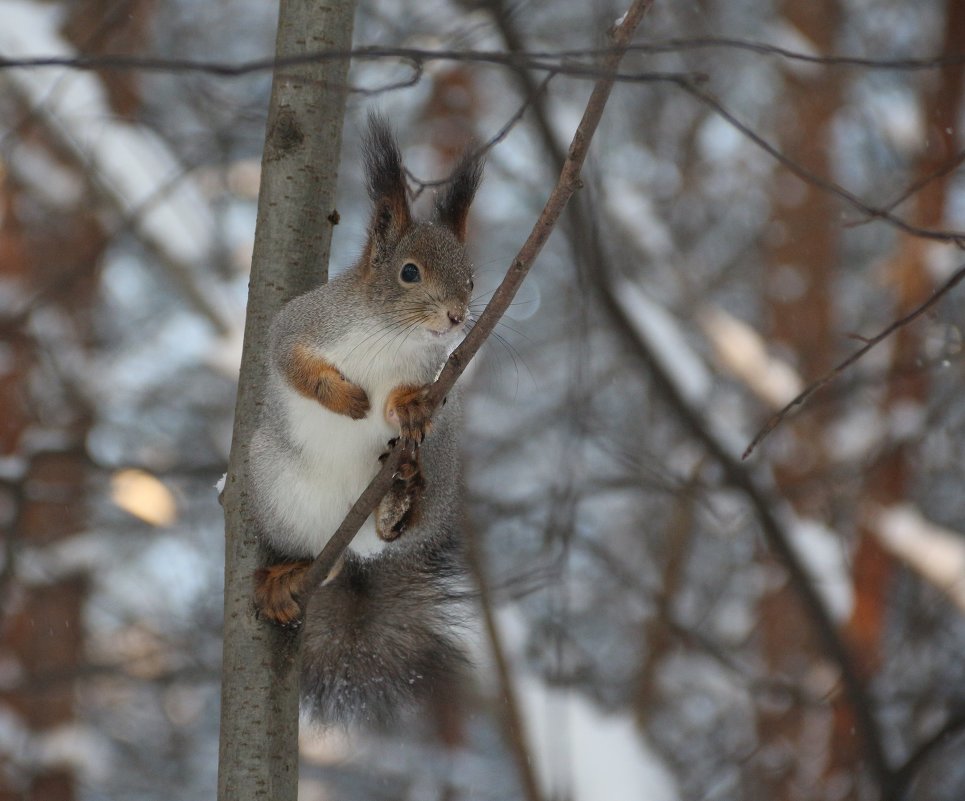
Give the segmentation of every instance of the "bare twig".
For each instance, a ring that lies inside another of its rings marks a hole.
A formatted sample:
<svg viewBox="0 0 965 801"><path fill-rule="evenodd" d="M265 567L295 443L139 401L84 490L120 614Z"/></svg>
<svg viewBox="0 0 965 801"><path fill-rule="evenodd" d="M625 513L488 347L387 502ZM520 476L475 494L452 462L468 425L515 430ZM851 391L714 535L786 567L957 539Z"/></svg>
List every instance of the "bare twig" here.
<svg viewBox="0 0 965 801"><path fill-rule="evenodd" d="M895 771L894 778L894 784L891 797L897 800L907 797L912 782L922 767L931 757L934 753L954 738L961 735L965 728L965 712L959 711L949 717L942 726L929 737L918 745L902 766Z"/></svg>
<svg viewBox="0 0 965 801"><path fill-rule="evenodd" d="M801 179L840 198L872 220L880 219L913 236L953 243L965 249L965 232L927 229L915 226L890 212L895 203L880 208L864 202L853 193L833 181L813 173L785 155L742 122L712 95L699 87L707 78L702 73L656 71L618 72L585 60L602 56L604 63L630 51L654 53L709 47L735 48L828 66L848 66L899 70L938 69L963 62L964 54L948 54L925 58L873 59L845 56L816 56L762 43L732 39L699 38L670 40L600 49L513 52L469 50L425 50L413 48L372 46L343 51L310 52L283 58L263 58L236 63L123 55L0 59L0 69L58 67L82 70L130 69L167 73L196 72L231 78L274 69L281 70L327 61L397 59L408 64L413 71L409 77L372 89L357 89L363 93L374 94L417 83L421 77L424 64L435 61L475 62L502 66L516 70L529 70L585 80L634 83L669 83L679 87L699 100Z"/></svg>
<svg viewBox="0 0 965 801"><path fill-rule="evenodd" d="M687 401L646 342L641 340L614 299L606 278L610 271L606 251L600 244L592 218L592 208L585 215L571 214L568 221L573 227L572 244L575 253L589 264L595 265L604 302L614 311L614 319L635 346L637 354L649 367L657 390L663 394L670 408L697 440L703 443L711 457L722 466L728 484L746 496L759 520L769 546L783 565L829 657L839 668L845 693L854 710L858 730L873 770L882 786L888 781L889 771L880 733L871 702L858 674L846 645L840 637L828 611L813 585L806 570L790 544L790 536L772 510L770 500L751 475L718 439L698 413ZM544 110L537 102L534 106L548 154L556 154L558 150ZM522 49L522 44L511 27L503 23L501 29L510 49ZM520 70L522 78L528 74Z"/></svg>
<svg viewBox="0 0 965 801"><path fill-rule="evenodd" d="M896 331L914 321L938 301L965 278L965 264L962 264L954 273L923 302L906 315L894 321L884 329L874 336L863 340L866 344L807 387L779 411L775 413L757 433L742 454L742 459L746 459L767 436L796 408L802 405L819 390L831 382L847 369Z"/></svg>
<svg viewBox="0 0 965 801"><path fill-rule="evenodd" d="M468 523L466 533L468 564L478 589L484 624L491 648L499 686L499 693L504 709L503 721L519 774L520 780L526 801L543 801L540 787L535 774L531 752L526 735L523 718L515 687L513 683L510 663L507 657L495 615L491 589L485 572L477 532L469 528Z"/></svg>
<svg viewBox="0 0 965 801"><path fill-rule="evenodd" d="M965 232L928 229L916 226L895 215L887 208L873 206L863 201L852 192L832 180L810 171L778 149L750 127L742 122L715 97L688 79L675 79L674 83L713 111L750 141L768 154L803 181L840 198L851 206L869 217L885 221L907 234L926 239L949 242L965 250Z"/></svg>
<svg viewBox="0 0 965 801"><path fill-rule="evenodd" d="M63 67L80 70L131 70L175 73L188 72L234 77L283 68L336 60L394 58L407 61L417 70L430 61L437 60L489 63L540 70L554 69L566 73L571 66L578 70L580 65L572 63L574 59L605 59L617 53L631 52L653 54L712 48L735 49L828 67L848 67L897 71L914 71L940 69L965 62L965 53L951 53L922 57L877 58L842 55L818 55L796 51L762 42L722 37L699 37L695 38L677 38L602 48L590 48L512 53L480 50L430 50L400 47L369 46L340 51L316 51L283 58L261 58L235 62L128 55L57 57L0 58L0 69ZM617 81L627 76L616 74Z"/></svg>
<svg viewBox="0 0 965 801"><path fill-rule="evenodd" d="M839 670L844 692L854 713L856 725L869 766L881 788L888 788L892 774L884 748L883 740L873 706L846 644L840 635L827 607L815 588L807 569L791 544L790 535L772 508L773 502L748 470L731 453L689 401L649 344L639 333L614 293L614 289L605 277L600 282L601 296L612 318L635 349L636 355L647 367L655 386L683 425L721 467L726 484L737 490L747 498L761 527L766 542L786 571L824 649Z"/></svg>
<svg viewBox="0 0 965 801"><path fill-rule="evenodd" d="M580 172L591 142L615 82L614 76L632 35L653 0L633 0L632 4L612 33L613 48L609 50L600 67L604 76L597 81L573 138L560 176L529 236L512 262L506 275L473 328L448 360L430 393L430 401L435 407L442 401L507 309L551 233L570 198L581 185ZM307 578L309 587L317 584L327 576L375 506L389 489L400 458L401 445L397 445L378 473L353 506L349 513L313 564Z"/></svg>
<svg viewBox="0 0 965 801"><path fill-rule="evenodd" d="M915 181L890 201L879 208L891 211L934 181L938 180L955 171L961 164L965 163L965 150L959 152L930 173ZM874 219L874 215L865 219L843 224L845 228L851 228L866 224Z"/></svg>
<svg viewBox="0 0 965 801"><path fill-rule="evenodd" d="M506 138L510 132L522 118L530 107L545 90L556 73L549 73L539 85L534 96L528 96L516 111L498 131L481 145L473 150L470 157L474 159L480 159L484 157L498 144ZM422 180L406 168L406 177L417 186L413 197L417 197L427 188L435 188L446 185L451 182L456 171L445 178L434 180Z"/></svg>
<svg viewBox="0 0 965 801"><path fill-rule="evenodd" d="M234 63L209 60L178 59L155 56L112 55L108 56L47 56L15 59L0 57L0 70L13 69L64 68L83 71L102 70L132 70L163 73L199 73L231 78L275 70L282 72L290 68L336 61L396 59L407 63L418 77L426 63L439 61L489 64L565 75L585 80L637 83L677 81L681 79L701 80L704 74L684 72L643 71L626 73L606 69L602 64L626 52L626 47L584 51L587 58L602 57L601 64L577 60L581 51L566 51L518 54L499 51L461 50L428 50L400 47L370 46L350 50L313 52L280 58L263 58ZM400 82L399 86L410 86L414 82L412 75Z"/></svg>
<svg viewBox="0 0 965 801"><path fill-rule="evenodd" d="M770 55L785 59L829 67L857 67L871 69L910 71L938 69L965 62L965 53L952 53L923 58L905 57L884 59L839 55L818 55L800 52L762 42L725 37L698 37L694 38L675 38L635 44L629 50L651 53L674 52L699 49L718 48L742 50L762 55Z"/></svg>

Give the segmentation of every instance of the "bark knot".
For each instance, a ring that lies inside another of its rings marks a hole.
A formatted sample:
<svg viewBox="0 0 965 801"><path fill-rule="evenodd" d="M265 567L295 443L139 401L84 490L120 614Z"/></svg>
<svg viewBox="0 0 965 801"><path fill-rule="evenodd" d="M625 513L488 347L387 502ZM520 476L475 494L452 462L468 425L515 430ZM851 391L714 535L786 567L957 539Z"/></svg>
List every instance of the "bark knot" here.
<svg viewBox="0 0 965 801"><path fill-rule="evenodd" d="M304 134L294 112L287 109L281 109L277 114L271 124L266 143L266 160L274 160L282 158L290 151L301 145L305 138Z"/></svg>

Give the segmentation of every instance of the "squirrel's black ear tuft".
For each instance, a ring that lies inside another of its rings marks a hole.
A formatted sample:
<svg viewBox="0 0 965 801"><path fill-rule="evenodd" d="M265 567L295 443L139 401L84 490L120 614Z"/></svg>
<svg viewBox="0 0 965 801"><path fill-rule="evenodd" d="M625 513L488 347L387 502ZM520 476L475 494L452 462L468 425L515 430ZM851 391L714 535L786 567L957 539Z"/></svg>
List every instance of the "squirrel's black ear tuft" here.
<svg viewBox="0 0 965 801"><path fill-rule="evenodd" d="M363 151L366 168L369 195L374 205L370 234L375 244L387 245L401 237L411 224L411 215L406 192L405 177L401 153L387 120L381 114L371 113L368 119L368 130L363 141Z"/></svg>
<svg viewBox="0 0 965 801"><path fill-rule="evenodd" d="M476 155L474 147L470 147L465 152L452 174L446 187L436 199L435 204L436 215L440 223L451 229L458 239L462 242L466 240L468 211L482 178L484 162L482 158Z"/></svg>

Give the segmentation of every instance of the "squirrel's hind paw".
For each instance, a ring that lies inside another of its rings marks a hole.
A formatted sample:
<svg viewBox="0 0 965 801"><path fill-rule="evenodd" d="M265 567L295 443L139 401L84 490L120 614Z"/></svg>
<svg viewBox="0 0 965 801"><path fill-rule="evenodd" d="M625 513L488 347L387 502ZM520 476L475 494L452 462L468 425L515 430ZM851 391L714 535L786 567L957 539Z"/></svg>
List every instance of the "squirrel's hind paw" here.
<svg viewBox="0 0 965 801"><path fill-rule="evenodd" d="M258 569L254 575L254 600L258 617L281 627L293 629L301 625L302 619L302 610L296 598L303 587L304 579L311 564L309 560L278 564Z"/></svg>
<svg viewBox="0 0 965 801"><path fill-rule="evenodd" d="M396 494L391 490L379 505L376 516L376 530L380 539L387 542L395 541L410 528L414 521L416 506L412 497L406 493Z"/></svg>
<svg viewBox="0 0 965 801"><path fill-rule="evenodd" d="M377 535L384 541L393 541L406 532L418 519L421 499L425 486L417 452L411 455L407 450L402 457L392 486L377 508L375 518Z"/></svg>

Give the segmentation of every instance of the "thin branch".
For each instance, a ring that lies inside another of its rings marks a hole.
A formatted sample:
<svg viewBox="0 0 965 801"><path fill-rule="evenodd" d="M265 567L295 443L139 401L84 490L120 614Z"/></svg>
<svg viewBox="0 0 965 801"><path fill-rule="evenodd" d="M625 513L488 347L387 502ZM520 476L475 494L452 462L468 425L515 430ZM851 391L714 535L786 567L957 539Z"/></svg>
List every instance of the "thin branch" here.
<svg viewBox="0 0 965 801"><path fill-rule="evenodd" d="M872 349L898 330L914 321L949 292L965 278L965 264L961 264L954 273L923 302L906 315L894 321L873 337L866 339L863 346L807 387L779 411L772 416L753 438L741 456L745 460L756 448L794 409L803 404L819 390L834 380L843 372L864 356Z"/></svg>
<svg viewBox="0 0 965 801"><path fill-rule="evenodd" d="M918 745L902 766L894 772L894 787L892 791L892 798L898 800L906 797L913 780L923 765L939 748L947 744L950 739L960 735L965 729L965 713L960 712L949 717L941 727L929 737Z"/></svg>
<svg viewBox="0 0 965 801"><path fill-rule="evenodd" d="M837 183L810 171L786 155L747 125L742 122L715 97L702 89L694 82L684 79L672 81L696 99L707 106L749 140L767 153L803 181L840 198L853 207L869 217L885 221L906 233L921 238L952 243L965 250L965 232L927 229L916 226L893 214L888 209L870 205Z"/></svg>
<svg viewBox="0 0 965 801"><path fill-rule="evenodd" d="M882 788L888 783L889 771L880 732L870 699L853 664L850 654L839 634L823 601L814 588L807 572L790 543L790 536L771 509L769 499L744 467L717 438L694 409L688 404L647 343L640 339L613 296L605 277L609 272L607 254L600 244L596 227L592 225L592 208L585 215L571 214L569 220L574 229L574 250L579 253L585 248L592 248L583 256L587 262L596 265L604 301L614 310L614 317L634 344L638 354L649 368L657 389L663 393L670 407L697 440L703 443L709 453L724 469L728 484L744 494L751 503L770 548L787 570L790 580L828 655L839 667L846 696L855 711L856 725L871 766ZM538 102L535 107L547 151L555 154L558 150L544 111ZM500 27L511 49L522 49L513 29L504 21Z"/></svg>
<svg viewBox="0 0 965 801"><path fill-rule="evenodd" d="M527 100L533 104L536 123L546 151L551 156L551 169L555 172L560 172L564 163L566 154L557 140L546 112L546 96L541 92L542 87L537 85L531 72L518 65L513 71ZM508 50L522 58L526 51L525 43L515 25L511 11L507 6L506 0L494 0L487 5L489 10ZM580 211L572 207L567 216L572 223ZM574 248L574 255L579 256Z"/></svg>
<svg viewBox="0 0 965 801"><path fill-rule="evenodd" d="M424 63L420 61L408 62L413 72L409 77L385 84L372 88L367 88L359 86L351 86L349 91L353 93L368 97L375 96L400 89L410 88L418 84L424 76Z"/></svg>
<svg viewBox="0 0 965 801"><path fill-rule="evenodd" d="M915 181L892 200L879 208L889 212L933 182L955 171L961 164L965 163L965 150L959 152L932 172ZM843 224L845 228L851 228L866 224L874 219L876 215L872 215L866 219Z"/></svg>
<svg viewBox="0 0 965 801"><path fill-rule="evenodd" d="M560 176L529 236L519 251L502 281L476 324L450 357L432 388L429 400L435 407L441 402L508 308L574 192L581 186L580 171L614 85L617 69L634 31L654 0L633 0L632 4L612 34L613 47L600 65L605 76L597 81L573 138ZM318 584L328 575L378 502L389 489L401 455L401 444L395 448L378 473L356 502L343 522L316 559L307 576L308 586Z"/></svg>
<svg viewBox="0 0 965 801"><path fill-rule="evenodd" d="M941 68L965 62L965 55L953 54L924 59L878 60L844 56L815 56L761 43L730 39L680 39L602 49L537 52L430 50L368 46L350 50L306 53L284 58L266 58L234 63L123 55L94 57L45 57L18 59L0 59L0 69L19 68L63 67L81 70L132 69L155 72L199 72L228 77L237 77L261 71L290 68L307 64L351 59L368 60L395 58L407 62L414 71L410 77L372 89L356 89L364 93L375 94L419 82L424 64L435 61L476 62L508 67L514 70L532 70L584 80L632 83L668 83L678 86L706 105L751 141L804 181L840 198L869 218L883 220L909 234L928 239L950 242L965 249L965 232L927 229L915 226L890 212L894 206L878 207L868 204L835 182L811 172L787 156L743 123L712 95L699 88L708 78L703 73L655 71L622 73L575 59L599 56L611 60L630 50L641 52L661 52L701 47L730 47L831 66L856 66L896 69Z"/></svg>
<svg viewBox="0 0 965 801"><path fill-rule="evenodd" d="M703 73L649 71L622 73L592 63L575 60L582 51L587 57L602 56L603 63L623 54L627 48L609 48L604 50L570 51L518 54L498 51L462 50L429 50L401 47L368 46L341 51L326 51L307 53L280 58L262 58L233 63L210 60L179 59L154 56L117 55L101 56L46 56L14 59L0 57L0 69L66 68L83 71L104 70L131 70L166 73L199 73L231 78L267 71L283 71L290 68L335 61L396 59L406 62L419 74L426 63L441 61L488 64L562 74L586 80L636 83L704 79ZM399 85L407 86L412 82L410 77Z"/></svg>
<svg viewBox="0 0 965 801"><path fill-rule="evenodd" d="M530 107L545 90L556 73L551 72L545 77L536 90L536 95L527 97L517 110L498 131L483 144L472 151L471 158L480 159L486 156L493 148L507 137L510 132L522 118ZM414 193L415 199L427 188L435 188L446 185L452 181L455 171L445 178L434 180L421 180L406 168L406 175L417 187Z"/></svg>
<svg viewBox="0 0 965 801"><path fill-rule="evenodd" d="M700 49L717 48L744 50L763 55L772 55L785 59L829 67L858 67L872 69L903 71L915 71L937 69L965 63L965 54L957 53L918 58L906 57L884 59L838 55L818 55L796 51L762 42L725 37L697 37L660 40L633 45L629 50L652 53L675 52Z"/></svg>
<svg viewBox="0 0 965 801"><path fill-rule="evenodd" d="M521 784L526 801L543 801L538 780L534 770L532 754L526 735L521 708L512 679L512 670L504 648L494 610L491 588L485 572L477 532L469 528L467 523L466 539L468 543L467 553L469 566L479 592L479 605L482 611L484 624L490 645L499 686L499 696L503 703L504 712L502 719L517 767Z"/></svg>
<svg viewBox="0 0 965 801"><path fill-rule="evenodd" d="M133 70L170 73L189 72L235 77L282 68L336 60L394 58L408 60L417 69L427 62L437 60L487 63L543 70L552 68L566 73L566 62L575 59L603 59L627 52L654 54L713 48L735 49L828 67L849 67L901 71L914 71L940 69L965 63L965 54L954 53L923 57L877 58L836 55L815 55L761 42L723 37L699 37L695 38L675 38L604 48L589 48L517 53L476 50L429 50L399 47L369 46L340 51L317 51L281 58L261 58L235 62L126 55L59 57L0 58L0 69L62 67L83 70ZM547 59L557 62L552 67L546 64Z"/></svg>
<svg viewBox="0 0 965 801"><path fill-rule="evenodd" d="M638 332L614 293L612 285L604 276L599 282L600 294L612 318L635 348L636 354L648 369L655 386L680 421L702 445L723 470L725 483L742 493L750 502L767 544L784 567L823 648L839 669L844 692L854 713L857 730L870 767L881 789L888 788L893 775L884 750L883 739L874 711L872 701L866 690L847 646L840 635L828 609L812 583L809 573L791 543L791 536L772 509L772 501L750 473L711 429L688 400L648 343Z"/></svg>

